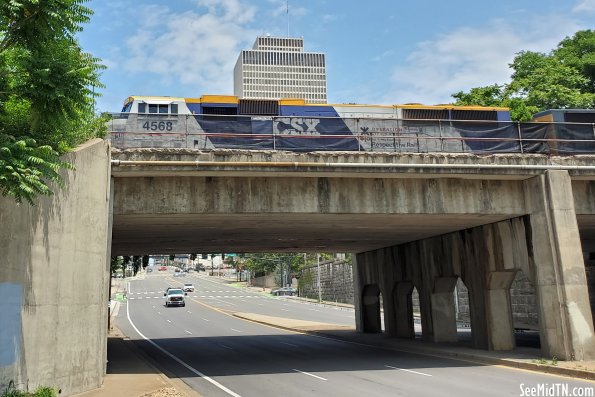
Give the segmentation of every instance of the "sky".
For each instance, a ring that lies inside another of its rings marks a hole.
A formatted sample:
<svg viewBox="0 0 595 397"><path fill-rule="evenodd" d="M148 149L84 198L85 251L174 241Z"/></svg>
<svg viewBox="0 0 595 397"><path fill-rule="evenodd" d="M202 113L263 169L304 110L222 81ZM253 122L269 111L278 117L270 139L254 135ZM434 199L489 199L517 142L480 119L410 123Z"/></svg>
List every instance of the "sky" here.
<svg viewBox="0 0 595 397"><path fill-rule="evenodd" d="M257 35L304 37L305 51L326 52L328 103L394 104L413 103L440 104L453 102L452 94L469 88L510 81L509 65L519 51L549 52L563 39L582 29L595 29L595 0L510 0L488 1L455 0L445 1L427 0L407 1L385 0L360 1L344 0L289 0L289 17L286 0L92 0L85 4L95 12L78 37L83 50L99 58L107 68L100 79L106 88L98 89L102 96L97 102L97 111L119 112L126 97L133 95L199 97L205 94L233 95L233 69L240 51L251 48Z"/></svg>

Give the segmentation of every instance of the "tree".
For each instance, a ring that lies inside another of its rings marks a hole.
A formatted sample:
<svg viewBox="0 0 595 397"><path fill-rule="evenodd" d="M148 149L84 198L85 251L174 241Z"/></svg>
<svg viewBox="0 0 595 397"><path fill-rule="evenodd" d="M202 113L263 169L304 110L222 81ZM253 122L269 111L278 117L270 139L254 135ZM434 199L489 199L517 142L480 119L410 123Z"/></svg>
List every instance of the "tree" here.
<svg viewBox="0 0 595 397"><path fill-rule="evenodd" d="M82 51L75 38L76 33L82 30L81 24L88 22L92 11L81 5L88 0L11 0L0 3L0 191L3 196L12 196L18 204L25 200L33 205L36 196L53 194L49 182L61 183L60 170L73 167L62 160L58 156L92 137L104 135L106 130L104 119L95 115L93 107L97 95L95 88L103 87L99 80L99 74L104 67L99 64L100 60Z"/></svg>
<svg viewBox="0 0 595 397"><path fill-rule="evenodd" d="M150 256L149 255L146 255L142 256L142 268L145 269L149 264L150 260Z"/></svg>
<svg viewBox="0 0 595 397"><path fill-rule="evenodd" d="M573 37L562 40L557 47L548 54L529 51L524 51L517 54L510 66L512 70L511 82L507 84L473 88L468 92L458 92L452 95L456 100L455 104L463 105L500 106L511 108L511 119L522 121L530 120L533 114L542 110L562 108L595 108L595 30L578 31Z"/></svg>
<svg viewBox="0 0 595 397"><path fill-rule="evenodd" d="M140 256L133 256L133 262L132 260L133 270L133 275L136 276L141 267L142 263L142 257Z"/></svg>
<svg viewBox="0 0 595 397"><path fill-rule="evenodd" d="M129 256L123 256L122 266L123 272L123 277L126 277L126 269L128 265L132 260L133 259Z"/></svg>
<svg viewBox="0 0 595 397"><path fill-rule="evenodd" d="M122 267L123 261L123 257L121 256L116 256L118 257L113 257L111 258L110 269L110 273L113 274L117 272L117 271L121 269L122 271L124 270Z"/></svg>

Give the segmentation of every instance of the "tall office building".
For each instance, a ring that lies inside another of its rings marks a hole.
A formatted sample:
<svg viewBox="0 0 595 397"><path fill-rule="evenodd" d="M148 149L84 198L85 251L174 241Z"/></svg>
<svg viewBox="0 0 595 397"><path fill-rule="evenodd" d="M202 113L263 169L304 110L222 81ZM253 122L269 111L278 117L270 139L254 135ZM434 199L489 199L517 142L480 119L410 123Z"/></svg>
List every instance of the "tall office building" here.
<svg viewBox="0 0 595 397"><path fill-rule="evenodd" d="M285 38L262 36L256 39L252 49L241 51L234 69L234 95L244 99L265 99L302 98L307 103L326 103L327 99L325 53L304 52L303 38Z"/></svg>

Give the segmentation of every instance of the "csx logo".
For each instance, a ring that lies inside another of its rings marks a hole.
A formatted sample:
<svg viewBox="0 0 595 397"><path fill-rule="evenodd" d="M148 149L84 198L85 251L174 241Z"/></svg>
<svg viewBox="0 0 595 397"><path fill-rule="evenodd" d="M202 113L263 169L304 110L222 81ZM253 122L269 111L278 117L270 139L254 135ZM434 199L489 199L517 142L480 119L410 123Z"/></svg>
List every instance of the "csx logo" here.
<svg viewBox="0 0 595 397"><path fill-rule="evenodd" d="M280 133L284 134L295 135L320 135L320 133L316 130L316 126L320 123L320 119L304 118L281 118L277 120L277 129Z"/></svg>

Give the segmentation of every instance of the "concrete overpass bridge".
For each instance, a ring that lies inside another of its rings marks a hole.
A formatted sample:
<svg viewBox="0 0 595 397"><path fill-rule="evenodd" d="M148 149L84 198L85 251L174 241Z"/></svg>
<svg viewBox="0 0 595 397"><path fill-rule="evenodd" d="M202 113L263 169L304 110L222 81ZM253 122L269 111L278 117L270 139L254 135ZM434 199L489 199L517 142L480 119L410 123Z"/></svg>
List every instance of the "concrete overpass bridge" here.
<svg viewBox="0 0 595 397"><path fill-rule="evenodd" d="M469 289L474 347L502 350L514 348L514 342L509 289L519 271L535 285L543 355L569 359L592 357L595 342L583 254L591 255L595 230L595 203L593 199L595 172L591 157L552 158L540 155L500 155L480 156L468 154L296 153L226 150L212 151L136 149L112 152L113 202L113 255L174 252L355 252L357 327L362 332L380 332L380 293L383 298L386 333L400 337L413 337L411 294L414 287L419 291L424 336L437 342L456 342L456 325L453 289L459 277Z"/></svg>
<svg viewBox="0 0 595 397"><path fill-rule="evenodd" d="M52 349L46 347L48 357L32 357L30 353L48 341L33 332L32 322L52 313L41 310L45 302L63 302L63 292L48 292L44 302L38 301L40 287L73 287L80 295L77 304L65 304L59 328L75 330L66 339L51 348L83 351L97 360L95 368L62 375L71 381L70 391L89 387L103 368L104 321L109 257L117 255L193 252L354 252L356 324L360 332L380 332L381 295L387 335L413 338L412 289L419 293L424 338L437 342L457 341L453 288L460 278L469 290L473 343L474 347L502 351L515 348L509 288L516 275L523 273L534 286L538 311L542 356L570 360L595 358L595 339L587 273L592 267L595 248L595 156L554 157L516 154L499 155L330 152L299 153L239 150L143 149L115 150L98 140L70 155L78 171L65 174L69 189L42 201L37 209L18 208L3 198L1 220L6 227L1 239L9 266L2 277L20 288L25 314L17 313L11 323L20 339L9 374L14 378L42 380L55 375L43 370L43 363L51 361ZM86 304L85 331L96 326L99 331L85 336L79 322L68 319ZM86 273L77 273L76 263L89 263ZM28 231L16 241L5 243L23 231ZM76 282L72 271L81 276Z"/></svg>

